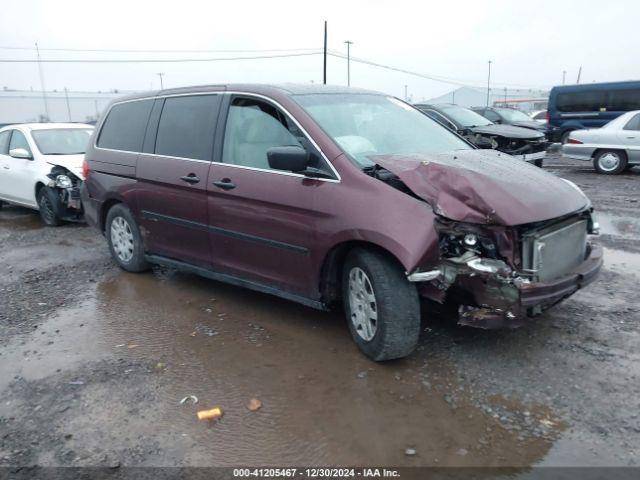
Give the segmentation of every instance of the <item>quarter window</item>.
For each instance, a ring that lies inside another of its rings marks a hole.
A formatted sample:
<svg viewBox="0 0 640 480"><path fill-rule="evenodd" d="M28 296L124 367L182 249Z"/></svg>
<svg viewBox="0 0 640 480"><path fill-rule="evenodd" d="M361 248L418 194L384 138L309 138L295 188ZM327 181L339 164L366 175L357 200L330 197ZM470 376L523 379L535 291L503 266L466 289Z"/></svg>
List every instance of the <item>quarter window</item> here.
<svg viewBox="0 0 640 480"><path fill-rule="evenodd" d="M124 151L141 152L146 127L153 102L153 100L149 100L134 101L117 104L112 107L102 127L97 144L98 147Z"/></svg>
<svg viewBox="0 0 640 480"><path fill-rule="evenodd" d="M31 150L24 134L17 130L13 130L9 146L9 152L13 149L20 148L27 150L31 155Z"/></svg>
<svg viewBox="0 0 640 480"><path fill-rule="evenodd" d="M226 125L222 159L226 163L264 169L270 169L267 158L267 152L270 148L280 146L303 146L303 135L291 121L280 111L270 104L255 99L235 98L230 107Z"/></svg>
<svg viewBox="0 0 640 480"><path fill-rule="evenodd" d="M162 111L158 127L155 148L155 153L159 155L205 160L211 160L213 145L213 126L219 110L220 99L219 95L195 95L191 96L171 97L166 99Z"/></svg>

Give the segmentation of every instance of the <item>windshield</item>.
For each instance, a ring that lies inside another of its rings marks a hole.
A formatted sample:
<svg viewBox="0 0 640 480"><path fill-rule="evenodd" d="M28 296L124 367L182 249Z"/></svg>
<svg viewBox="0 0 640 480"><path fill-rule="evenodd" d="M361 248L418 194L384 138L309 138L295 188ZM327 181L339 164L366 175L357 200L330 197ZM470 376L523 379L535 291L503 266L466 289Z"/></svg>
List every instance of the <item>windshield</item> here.
<svg viewBox="0 0 640 480"><path fill-rule="evenodd" d="M517 121L531 121L531 118L524 113L518 110L506 108L498 108L500 109L495 109L500 115L508 121L512 122Z"/></svg>
<svg viewBox="0 0 640 480"><path fill-rule="evenodd" d="M380 155L407 155L425 153L441 153L472 148L465 142L445 128L416 109L392 97L372 94L309 94L295 96L296 100L341 148L362 167L375 165L369 157Z"/></svg>
<svg viewBox="0 0 640 480"><path fill-rule="evenodd" d="M72 128L54 129L32 130L31 134L40 152L44 155L59 155L84 154L90 137L94 129Z"/></svg>
<svg viewBox="0 0 640 480"><path fill-rule="evenodd" d="M472 110L454 105L445 105L436 107L455 122L464 127L470 127L491 125L492 122Z"/></svg>

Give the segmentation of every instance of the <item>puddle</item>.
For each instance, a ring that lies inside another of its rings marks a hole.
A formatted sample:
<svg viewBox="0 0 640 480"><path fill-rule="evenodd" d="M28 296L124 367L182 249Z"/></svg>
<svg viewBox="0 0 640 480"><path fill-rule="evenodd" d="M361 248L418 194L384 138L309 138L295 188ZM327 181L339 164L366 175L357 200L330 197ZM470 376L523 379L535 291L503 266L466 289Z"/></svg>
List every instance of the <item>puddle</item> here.
<svg viewBox="0 0 640 480"><path fill-rule="evenodd" d="M118 274L96 285L94 297L81 307L62 311L58 317L46 323L44 329L61 329L50 352L42 353L37 332L30 341L4 356L4 376L18 368L26 379L36 378L108 355L163 364L157 385L149 378L154 400L139 405L151 418L119 418L118 408L111 409L109 424L124 425L117 436L152 438L172 455L184 448L183 464L194 465L277 465L392 465L527 466L542 460L553 443L549 438L525 437L503 427L499 420L460 397L453 408L443 397L443 388L456 388L457 374L441 362L426 365L416 358L381 364L370 362L354 346L341 313L319 312L279 299L184 274ZM225 413L221 421L210 426L195 419L195 411L221 405ZM264 406L257 412L248 411L246 404L252 398L259 398ZM199 405L179 405L179 400L187 395L198 396ZM106 399L95 404L97 418L101 418L110 401ZM548 423L552 413L540 410L540 420ZM81 441L83 428L78 423L73 437ZM423 381L426 372L434 386L426 389ZM416 456L404 455L407 448L415 449ZM41 355L24 354L37 349ZM89 435L85 442L97 441Z"/></svg>
<svg viewBox="0 0 640 480"><path fill-rule="evenodd" d="M597 212L596 214L598 223L600 224L602 234L606 234L628 239L636 239L640 238L640 219L627 216L622 217L616 216L606 212Z"/></svg>
<svg viewBox="0 0 640 480"><path fill-rule="evenodd" d="M604 266L608 269L621 274L634 275L638 276L640 273L640 254L614 249L604 248Z"/></svg>

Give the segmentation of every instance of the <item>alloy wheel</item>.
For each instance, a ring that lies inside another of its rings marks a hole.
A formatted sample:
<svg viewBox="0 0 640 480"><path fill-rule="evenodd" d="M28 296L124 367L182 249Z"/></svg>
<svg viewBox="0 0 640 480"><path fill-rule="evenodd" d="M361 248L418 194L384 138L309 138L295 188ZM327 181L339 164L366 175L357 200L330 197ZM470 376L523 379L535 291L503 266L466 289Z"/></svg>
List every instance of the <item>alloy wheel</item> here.
<svg viewBox="0 0 640 480"><path fill-rule="evenodd" d="M599 157L598 162L599 167L604 171L609 172L616 170L619 166L621 161L620 155L614 152L608 152Z"/></svg>

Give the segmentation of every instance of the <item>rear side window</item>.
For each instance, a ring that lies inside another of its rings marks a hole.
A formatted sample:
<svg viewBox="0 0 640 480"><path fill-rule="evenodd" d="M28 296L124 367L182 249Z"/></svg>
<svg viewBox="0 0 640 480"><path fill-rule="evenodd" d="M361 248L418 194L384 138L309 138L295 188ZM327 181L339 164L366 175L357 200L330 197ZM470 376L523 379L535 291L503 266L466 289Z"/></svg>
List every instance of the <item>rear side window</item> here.
<svg viewBox="0 0 640 480"><path fill-rule="evenodd" d="M124 151L141 152L146 126L153 103L153 99L148 100L134 101L114 105L111 109L103 125L98 140L97 147Z"/></svg>
<svg viewBox="0 0 640 480"><path fill-rule="evenodd" d="M6 131L0 132L0 154L7 154L8 152L8 145L11 132L10 130Z"/></svg>
<svg viewBox="0 0 640 480"><path fill-rule="evenodd" d="M566 93L560 93L557 97L557 109L561 112L597 112L607 108L607 92L603 91L582 91L584 92Z"/></svg>
<svg viewBox="0 0 640 480"><path fill-rule="evenodd" d="M640 130L640 113L632 117L627 123L624 128L624 130L632 130L636 131Z"/></svg>
<svg viewBox="0 0 640 480"><path fill-rule="evenodd" d="M210 160L212 155L215 119L219 110L220 99L219 95L195 95L191 96L171 97L166 99L161 114L158 127L155 148L155 153L159 155L204 160Z"/></svg>

